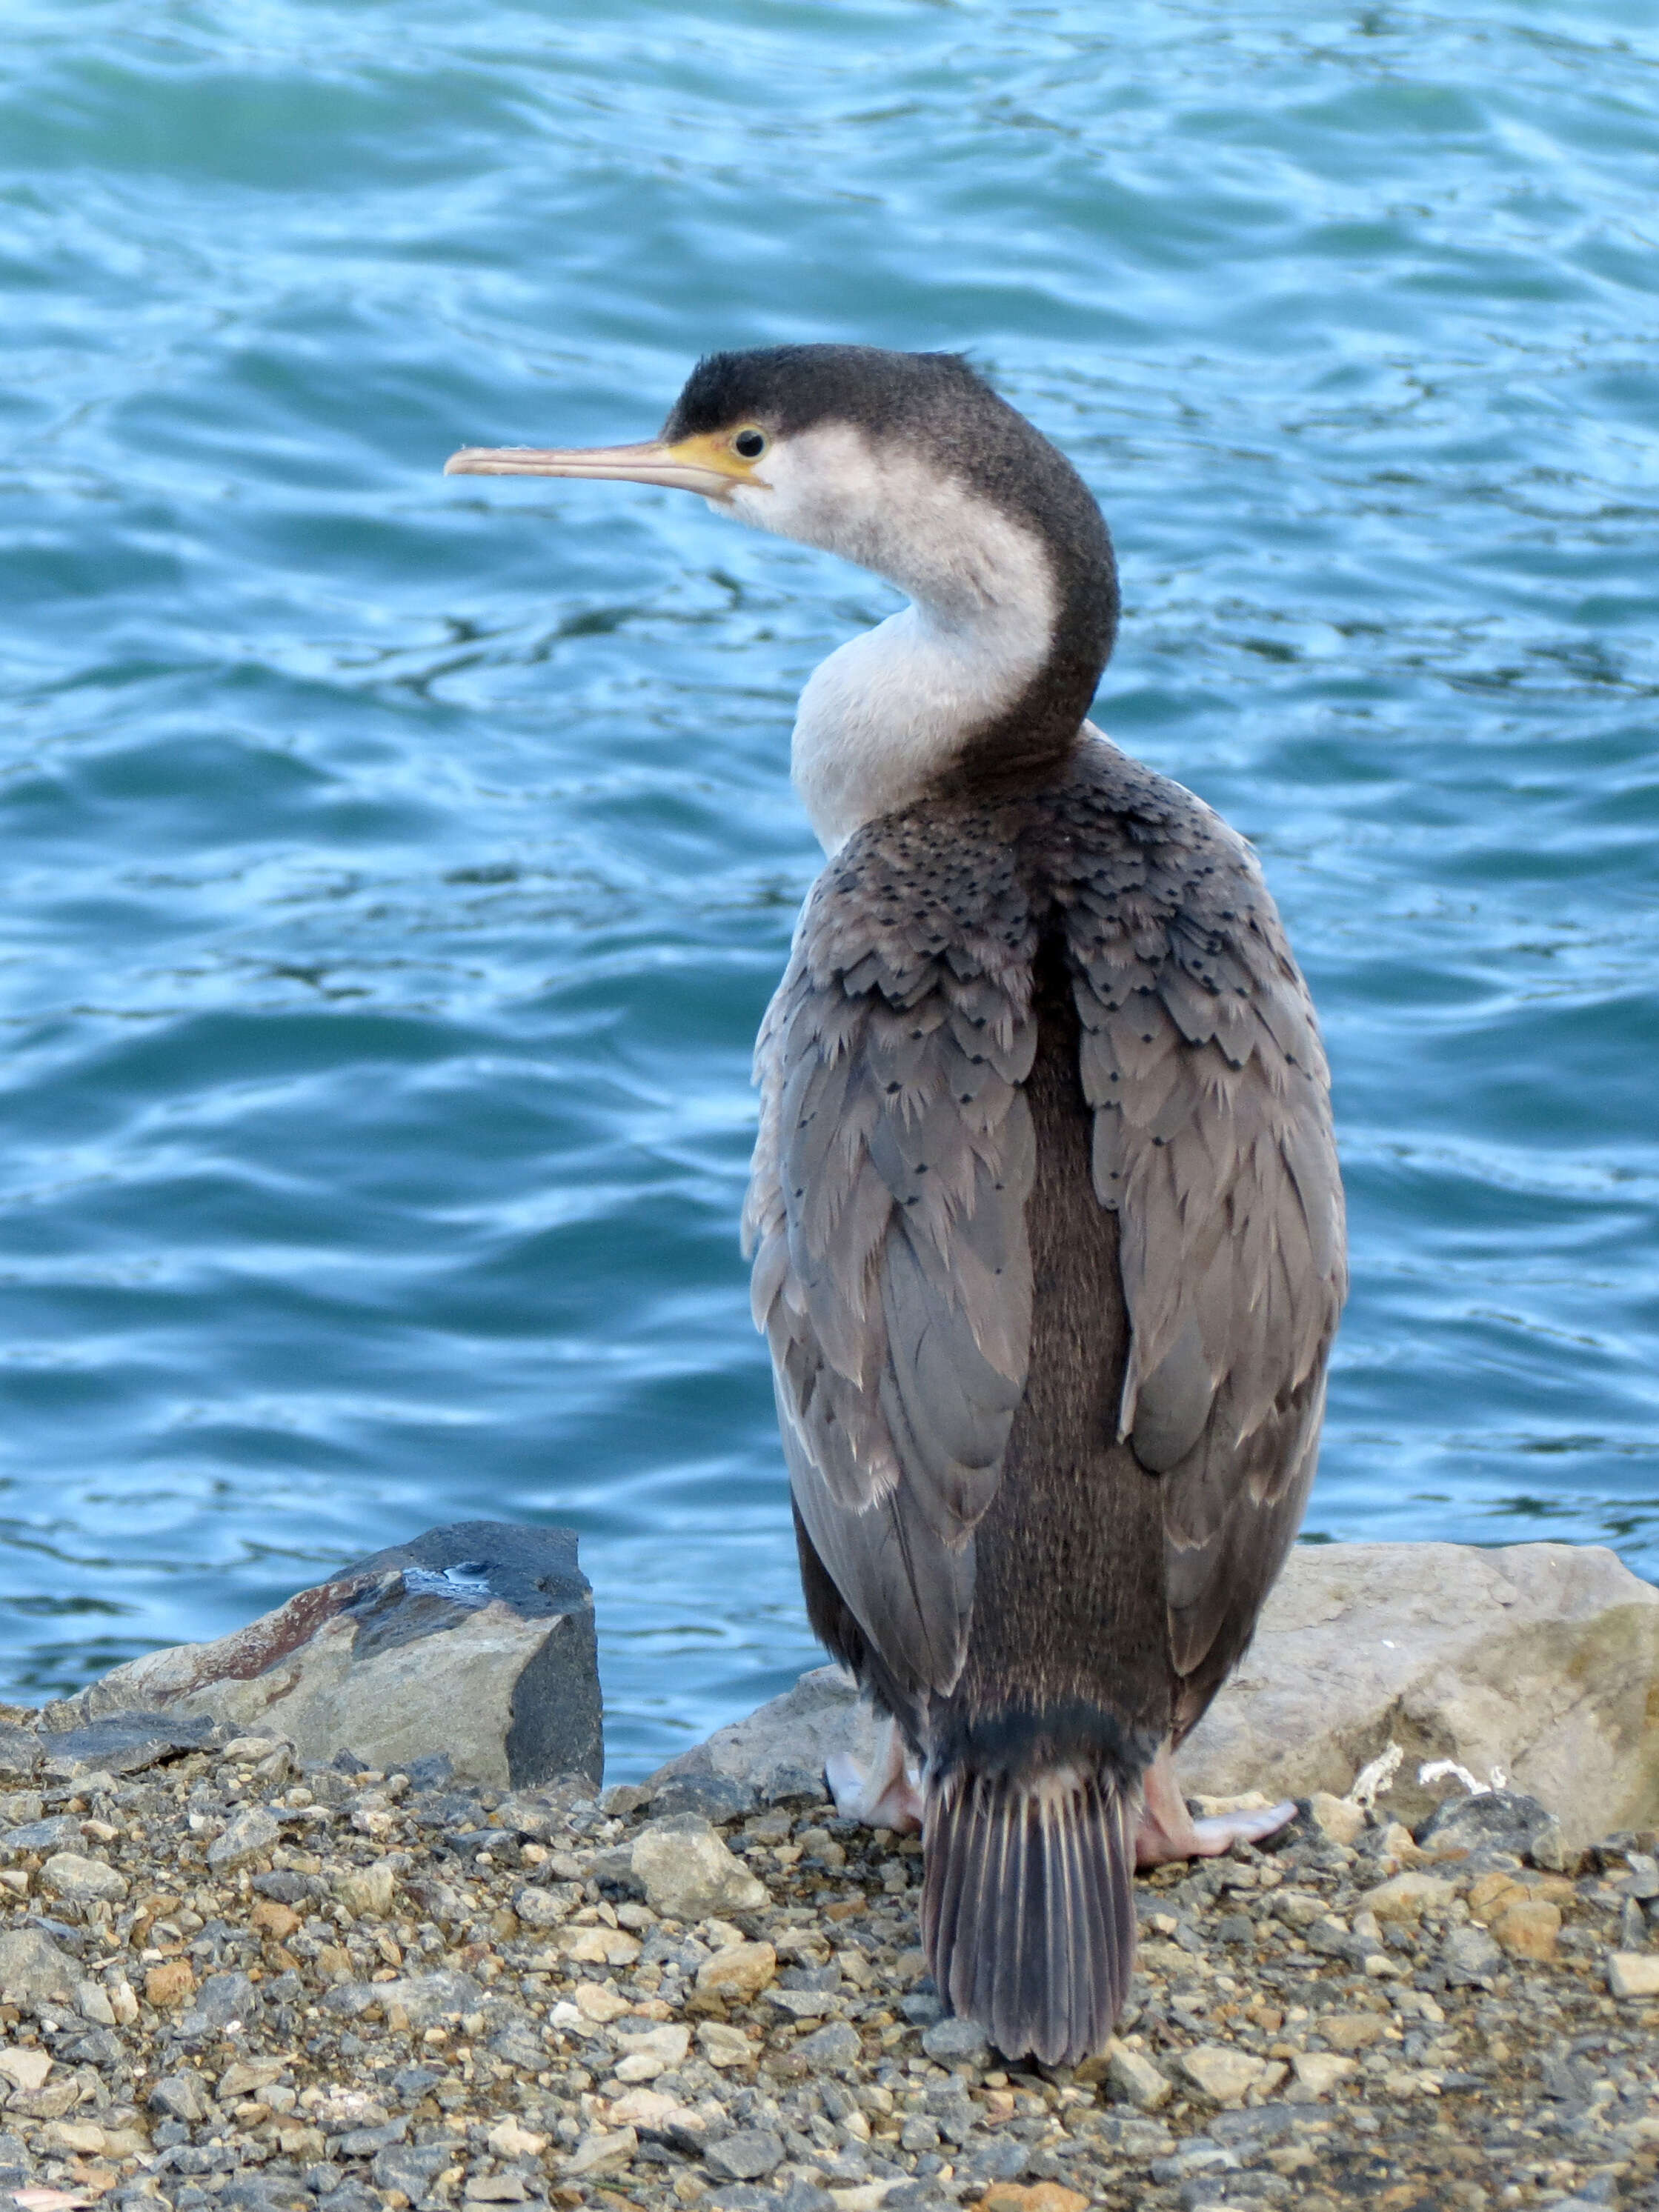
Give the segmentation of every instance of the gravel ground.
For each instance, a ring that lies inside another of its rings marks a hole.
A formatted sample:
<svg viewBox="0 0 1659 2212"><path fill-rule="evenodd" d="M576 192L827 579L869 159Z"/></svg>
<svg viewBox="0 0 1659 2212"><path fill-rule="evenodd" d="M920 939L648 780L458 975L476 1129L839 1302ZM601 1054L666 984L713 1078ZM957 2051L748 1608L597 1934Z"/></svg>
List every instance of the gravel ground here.
<svg viewBox="0 0 1659 2212"><path fill-rule="evenodd" d="M801 1799L713 1828L693 1810L656 1819L639 1792L501 1794L455 1787L440 1760L382 1775L350 1760L297 1771L284 1745L254 1738L95 1771L15 1724L0 1761L0 2204L50 2212L95 2202L266 2212L529 2204L817 2212L983 2203L988 2212L1237 2204L1414 2208L1659 2204L1659 1960L1652 1835L1614 1838L1554 1873L1491 1850L1429 1860L1401 1828L1372 1821L1346 1846L1307 1815L1273 1849L1161 1872L1141 1884L1142 1963L1118 2044L1075 2074L1002 2063L969 2023L941 2021L917 1945L919 1849Z"/></svg>

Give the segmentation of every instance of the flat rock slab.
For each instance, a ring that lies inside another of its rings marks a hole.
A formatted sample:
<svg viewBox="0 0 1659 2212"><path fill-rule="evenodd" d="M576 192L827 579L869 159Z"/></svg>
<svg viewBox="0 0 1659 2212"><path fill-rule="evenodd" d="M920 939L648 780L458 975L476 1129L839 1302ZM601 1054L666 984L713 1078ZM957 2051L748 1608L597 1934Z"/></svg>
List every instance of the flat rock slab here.
<svg viewBox="0 0 1659 2212"><path fill-rule="evenodd" d="M381 1770L442 1753L459 1780L519 1790L574 1775L598 1787L603 1771L602 1722L591 1589L579 1566L574 1532L471 1521L430 1531L413 1542L374 1553L224 1638L149 1653L44 1711L43 1752L124 1772L228 1733L285 1739L301 1759L329 1759L344 1749Z"/></svg>
<svg viewBox="0 0 1659 2212"><path fill-rule="evenodd" d="M1188 1795L1227 1797L1259 1789L1276 1796L1346 1792L1359 1770L1393 1741L1405 1753L1395 1780L1380 1801L1393 1817L1414 1826L1458 1784L1419 1785L1419 1764L1452 1759L1485 1781L1499 1768L1511 1788L1553 1810L1569 1849L1617 1829L1643 1829L1659 1822L1659 1716L1650 1691L1659 1673L1659 1595L1603 1547L1535 1544L1494 1549L1429 1544L1304 1546L1292 1551L1243 1662L1176 1759ZM871 1758L876 1724L845 1673L829 1667L803 1675L793 1689L662 1767L647 1784L653 1808L682 1804L726 1820L789 1791L833 1751Z"/></svg>

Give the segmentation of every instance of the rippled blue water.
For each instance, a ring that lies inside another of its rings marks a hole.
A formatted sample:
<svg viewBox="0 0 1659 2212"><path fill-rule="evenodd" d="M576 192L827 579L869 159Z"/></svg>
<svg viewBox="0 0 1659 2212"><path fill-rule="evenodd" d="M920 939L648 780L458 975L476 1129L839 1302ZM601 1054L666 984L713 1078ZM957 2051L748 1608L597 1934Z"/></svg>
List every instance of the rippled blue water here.
<svg viewBox="0 0 1659 2212"><path fill-rule="evenodd" d="M817 658L892 604L884 586L661 491L441 479L459 442L611 441L652 431L700 349L799 337L966 348L1081 465L1117 532L1127 609L1099 712L1119 740L1199 789L1257 841L1325 1015L1351 1197L1357 1286L1337 1357L1316 1534L1609 1540L1650 1577L1659 1569L1656 1048L1659 38L1649 0L1474 0L1439 7L734 0L715 10L409 0L13 0L0 49L0 527L4 542L0 945L5 1140L0 1167L0 1654L14 1694L61 1689L149 1644L222 1631L333 1562L462 1514L572 1522L599 1594L614 1774L637 1771L808 1663L763 1351L750 1330L734 1229L751 1131L748 1049L817 855L785 774L793 696Z"/></svg>

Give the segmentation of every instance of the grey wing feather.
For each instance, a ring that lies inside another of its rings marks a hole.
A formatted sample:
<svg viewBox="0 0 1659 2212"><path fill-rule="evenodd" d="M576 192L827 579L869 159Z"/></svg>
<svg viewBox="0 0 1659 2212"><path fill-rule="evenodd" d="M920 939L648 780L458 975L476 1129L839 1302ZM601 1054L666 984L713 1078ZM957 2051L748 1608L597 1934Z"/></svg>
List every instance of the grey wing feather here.
<svg viewBox="0 0 1659 2212"><path fill-rule="evenodd" d="M1121 1263L1132 1336L1121 1408L1121 1431L1143 1464L1163 1478L1171 1658L1185 1681L1177 1733L1194 1720L1243 1649L1299 1522L1316 1459L1327 1358L1346 1288L1343 1200L1330 1120L1328 1071L1311 1004L1254 860L1244 843L1196 799L1123 764L1158 795L1163 831L1092 880L1081 870L1067 917L1085 1094L1095 1115L1093 1172L1097 1197L1121 1216Z"/></svg>
<svg viewBox="0 0 1659 2212"><path fill-rule="evenodd" d="M994 1496L1029 1356L1032 1284L1024 1212L1036 1165L1030 1112L1019 1090L1036 1046L1018 915L946 915L906 873L908 856L863 832L815 887L757 1049L763 1116L744 1223L756 1319L769 1337L781 1430L796 1505L821 1563L896 1680L909 1692L949 1692L961 1669L974 1591L973 1530Z"/></svg>

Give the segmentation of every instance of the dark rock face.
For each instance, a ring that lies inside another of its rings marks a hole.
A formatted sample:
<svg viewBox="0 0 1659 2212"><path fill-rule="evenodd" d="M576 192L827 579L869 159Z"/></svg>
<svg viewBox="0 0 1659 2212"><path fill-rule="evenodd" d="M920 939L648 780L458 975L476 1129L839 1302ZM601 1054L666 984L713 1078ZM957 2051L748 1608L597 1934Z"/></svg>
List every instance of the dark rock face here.
<svg viewBox="0 0 1659 2212"><path fill-rule="evenodd" d="M217 1642L151 1652L44 1711L46 1770L127 1772L234 1735L288 1743L302 1761L336 1760L344 1796L352 1773L370 1766L522 1790L569 1777L596 1790L603 1778L602 1717L591 1589L579 1566L574 1532L465 1521L374 1553Z"/></svg>
<svg viewBox="0 0 1659 2212"><path fill-rule="evenodd" d="M1554 1814L1534 1797L1507 1790L1489 1790L1447 1802L1423 1821L1415 1832L1416 1840L1424 1846L1508 1852L1544 1868L1558 1869L1564 1864L1561 1829Z"/></svg>
<svg viewBox="0 0 1659 2212"><path fill-rule="evenodd" d="M599 1788L603 1778L602 1710L591 1585L580 1568L575 1531L469 1521L428 1531L410 1543L373 1554L348 1571L357 1576L400 1570L403 1587L398 1599L380 1601L359 1629L358 1649L366 1657L371 1651L454 1627L465 1614L498 1601L526 1621L548 1621L547 1635L514 1683L505 1747L508 1780L514 1788L527 1788L566 1775L582 1775Z"/></svg>

